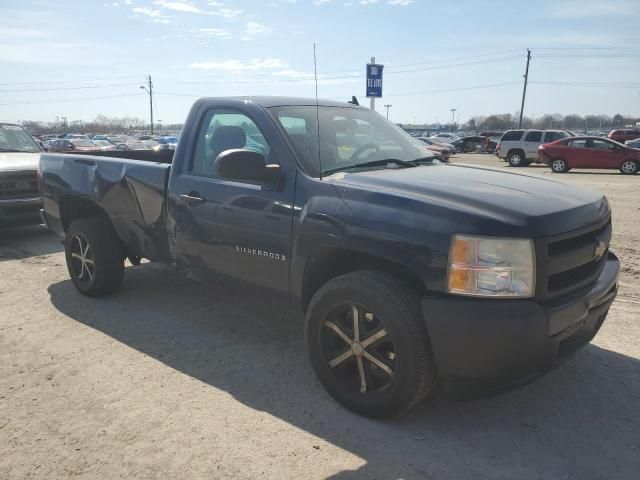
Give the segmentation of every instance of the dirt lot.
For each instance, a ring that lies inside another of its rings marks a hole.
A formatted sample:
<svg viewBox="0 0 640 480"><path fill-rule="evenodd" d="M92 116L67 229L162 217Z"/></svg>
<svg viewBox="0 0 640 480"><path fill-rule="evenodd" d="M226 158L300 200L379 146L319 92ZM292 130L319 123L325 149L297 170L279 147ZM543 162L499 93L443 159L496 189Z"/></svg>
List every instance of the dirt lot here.
<svg viewBox="0 0 640 480"><path fill-rule="evenodd" d="M530 385L500 397L456 403L431 400L403 417L385 422L366 420L343 410L323 391L309 368L303 343L301 314L278 308L266 294L251 289L219 285L207 286L179 277L164 267L150 264L128 268L122 291L108 299L87 299L76 293L68 277L59 240L39 227L0 232L0 479L108 478L183 479L189 478L478 479L636 479L640 470L640 268L640 176L629 178L614 172L584 172L555 175L543 167L531 167L520 171L599 189L607 194L614 209L614 248L623 262L620 293L597 339L564 365ZM469 155L454 159L506 168L505 164L488 155Z"/></svg>

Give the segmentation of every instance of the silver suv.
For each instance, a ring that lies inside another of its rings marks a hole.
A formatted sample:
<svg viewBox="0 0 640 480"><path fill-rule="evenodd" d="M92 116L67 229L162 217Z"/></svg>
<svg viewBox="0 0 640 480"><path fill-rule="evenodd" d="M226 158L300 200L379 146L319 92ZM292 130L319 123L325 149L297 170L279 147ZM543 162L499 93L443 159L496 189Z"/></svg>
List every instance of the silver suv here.
<svg viewBox="0 0 640 480"><path fill-rule="evenodd" d="M496 148L496 155L505 160L513 167L526 166L533 162L538 162L538 148L541 144L553 142L557 140L571 136L568 132L561 130L509 130L503 134Z"/></svg>

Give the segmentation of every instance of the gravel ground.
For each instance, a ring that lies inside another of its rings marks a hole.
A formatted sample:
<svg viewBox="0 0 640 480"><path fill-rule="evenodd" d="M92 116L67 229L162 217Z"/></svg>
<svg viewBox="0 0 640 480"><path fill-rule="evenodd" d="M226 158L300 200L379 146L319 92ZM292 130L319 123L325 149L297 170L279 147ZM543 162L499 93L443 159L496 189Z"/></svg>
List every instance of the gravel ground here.
<svg viewBox="0 0 640 480"><path fill-rule="evenodd" d="M108 299L87 299L76 292L68 278L60 241L40 227L0 231L0 479L114 478L175 479L197 478L468 479L637 479L640 468L640 325L640 252L636 243L640 237L640 176L626 177L614 172L580 172L557 175L540 166L517 170L595 188L606 193L614 209L614 248L623 262L620 293L598 337L572 359L534 383L511 393L481 400L451 403L438 400L427 402L402 417L388 421L373 421L348 413L328 397L309 368L303 343L301 313L284 309L265 293L246 286L204 285L182 278L160 265L128 266L122 291ZM460 155L452 160L508 168L493 155Z"/></svg>

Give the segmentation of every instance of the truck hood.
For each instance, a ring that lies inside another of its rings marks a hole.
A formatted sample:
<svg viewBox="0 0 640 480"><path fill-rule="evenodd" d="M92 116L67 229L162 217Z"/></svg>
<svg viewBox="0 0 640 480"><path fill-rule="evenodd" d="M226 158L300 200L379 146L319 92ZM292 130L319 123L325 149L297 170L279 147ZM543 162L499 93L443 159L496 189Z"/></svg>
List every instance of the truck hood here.
<svg viewBox="0 0 640 480"><path fill-rule="evenodd" d="M40 153L7 152L0 152L0 173L4 172L26 170L38 170L39 162Z"/></svg>
<svg viewBox="0 0 640 480"><path fill-rule="evenodd" d="M348 193L351 188L340 189L340 186L358 187L370 191L384 192L397 197L405 197L431 207L440 206L451 211L452 218L455 211L505 225L509 233L518 236L539 236L554 235L591 225L609 216L609 205L603 194L593 190L575 187L552 180L488 168L466 165L439 164L413 168L376 170L354 173L337 173L325 179L334 182L347 202L357 197ZM359 201L375 203L378 197L369 195L368 198L358 198ZM398 208L402 208L402 204L398 202Z"/></svg>

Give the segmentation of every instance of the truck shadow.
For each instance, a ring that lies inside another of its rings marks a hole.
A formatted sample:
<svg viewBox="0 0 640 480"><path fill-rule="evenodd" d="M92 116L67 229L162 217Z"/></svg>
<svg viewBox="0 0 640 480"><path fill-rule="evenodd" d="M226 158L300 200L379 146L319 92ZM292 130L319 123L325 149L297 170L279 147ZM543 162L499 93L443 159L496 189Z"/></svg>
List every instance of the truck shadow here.
<svg viewBox="0 0 640 480"><path fill-rule="evenodd" d="M640 395L640 361L593 345L587 347L561 367L530 385L505 395L474 401L450 403L439 400L429 401L401 417L385 421L374 421L356 416L340 407L324 392L309 367L303 340L302 314L284 309L268 294L255 288L226 283L206 285L182 278L159 265L145 264L128 269L122 291L107 299L88 299L77 293L69 279L52 285L48 289L53 305L64 314L164 363L169 367L224 391L251 408L263 411L356 455L366 462L359 470L345 470L331 477L337 479L398 478L635 478L640 468L640 417L637 412Z"/></svg>
<svg viewBox="0 0 640 480"><path fill-rule="evenodd" d="M33 226L9 228L0 229L0 261L21 259L46 255L63 251L63 246L60 240L57 236L41 225Z"/></svg>

